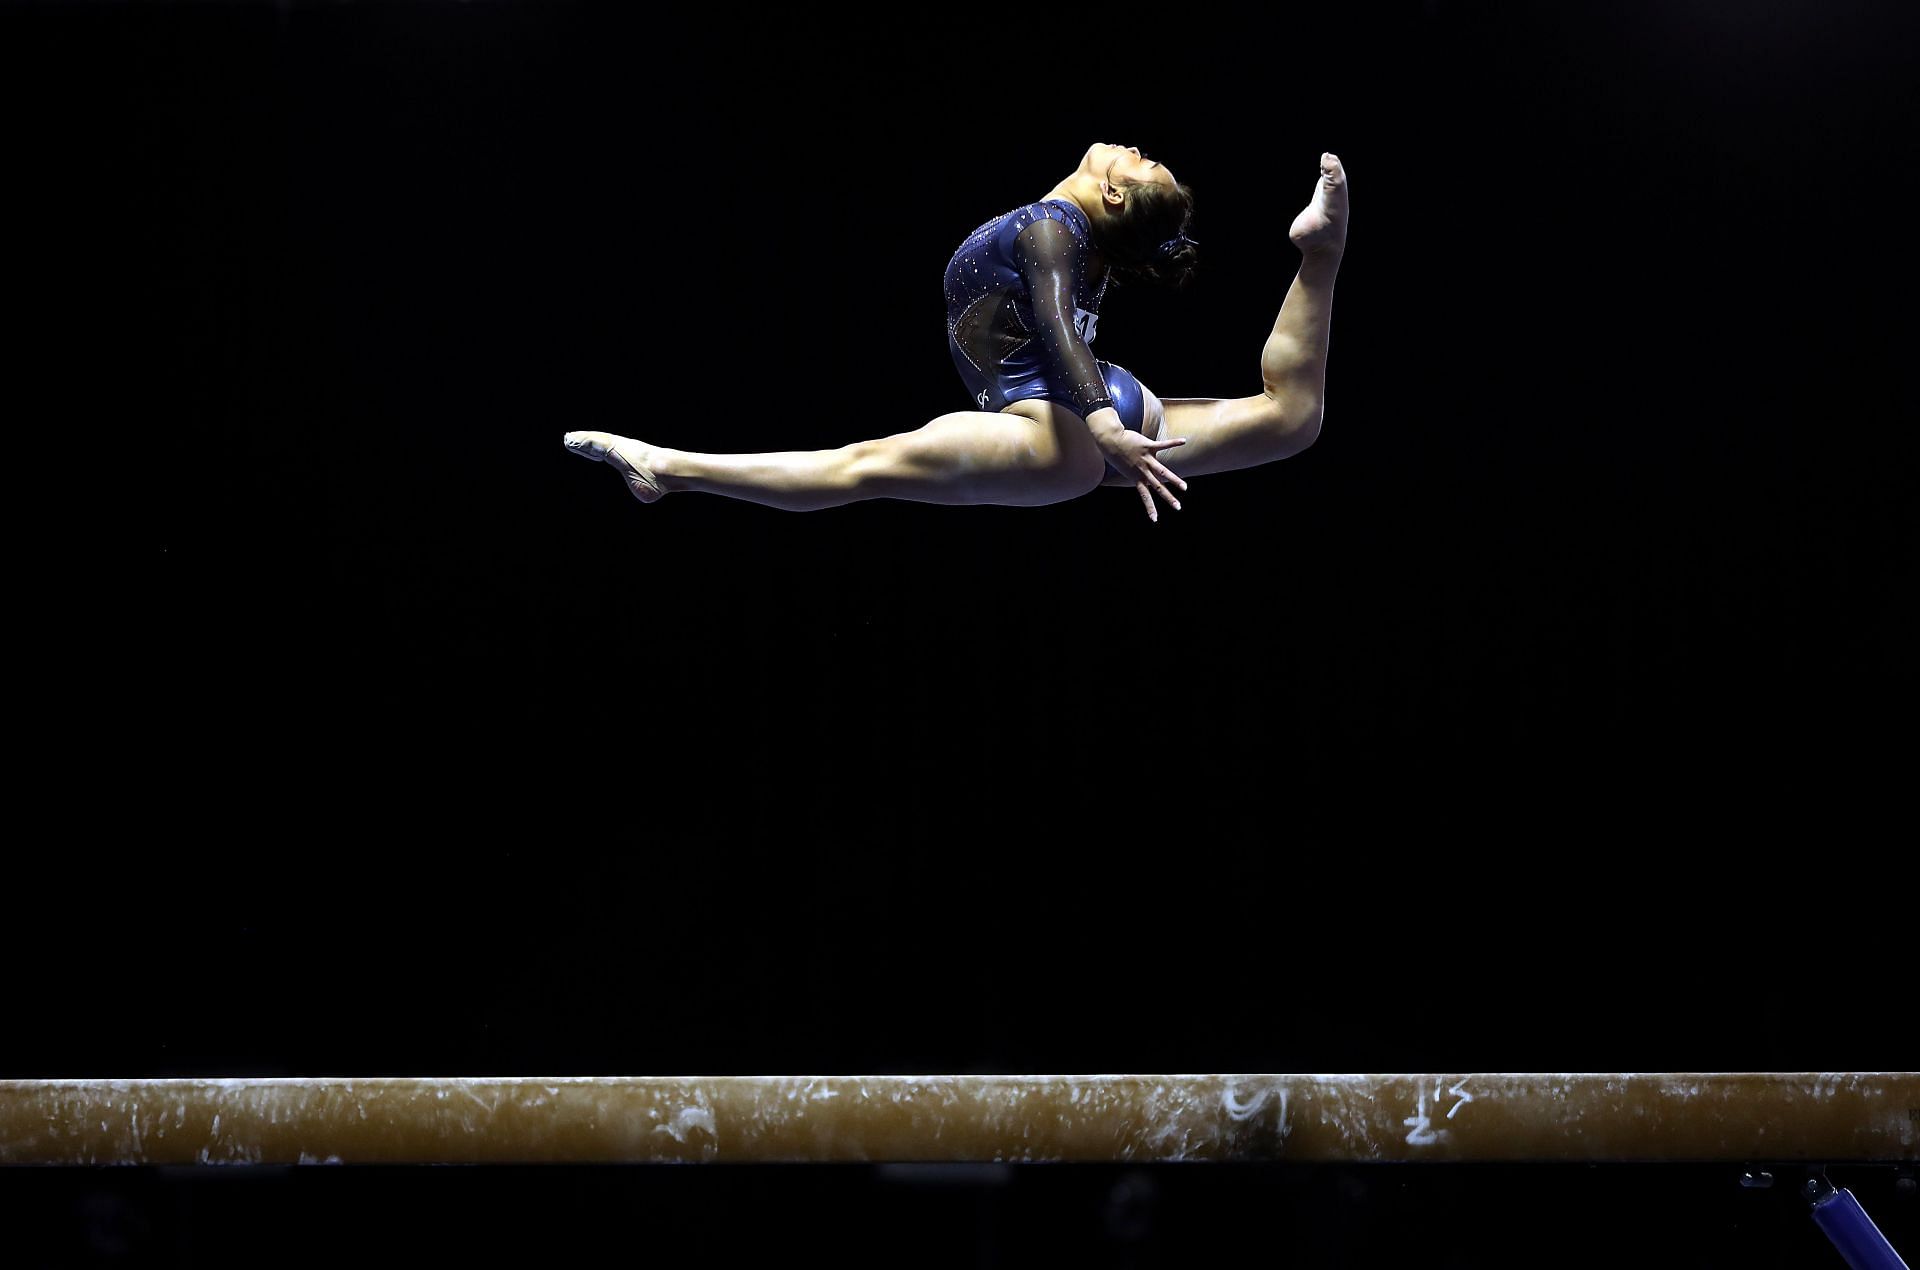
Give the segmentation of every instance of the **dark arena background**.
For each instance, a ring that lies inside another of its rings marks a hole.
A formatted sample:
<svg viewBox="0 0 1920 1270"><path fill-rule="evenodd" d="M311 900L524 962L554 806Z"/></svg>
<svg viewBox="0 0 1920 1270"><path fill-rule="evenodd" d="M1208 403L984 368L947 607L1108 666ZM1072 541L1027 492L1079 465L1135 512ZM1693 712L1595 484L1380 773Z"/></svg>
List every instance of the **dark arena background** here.
<svg viewBox="0 0 1920 1270"><path fill-rule="evenodd" d="M15 504L14 829L0 879L6 958L0 1077L1915 1070L1913 334L1903 248L1915 222L1915 23L1910 9L1843 2L848 9L502 3L10 4L0 10L10 109ZM1761 1190L1728 1164L1167 1164L8 1168L0 1171L0 1266L422 1263L986 1266L1841 1266L1784 1168ZM1285 237L1328 149L1345 161L1353 202L1319 443L1284 464L1202 478L1154 525L1124 488L1034 510L878 501L801 515L689 492L646 506L560 444L577 427L711 452L836 447L969 407L945 347L940 271L970 229L1051 189L1095 139L1139 144L1194 188L1202 274L1186 292L1109 291L1095 348L1164 396L1245 396L1298 257ZM1908 1258L1920 1248L1911 1163L1834 1167Z"/></svg>

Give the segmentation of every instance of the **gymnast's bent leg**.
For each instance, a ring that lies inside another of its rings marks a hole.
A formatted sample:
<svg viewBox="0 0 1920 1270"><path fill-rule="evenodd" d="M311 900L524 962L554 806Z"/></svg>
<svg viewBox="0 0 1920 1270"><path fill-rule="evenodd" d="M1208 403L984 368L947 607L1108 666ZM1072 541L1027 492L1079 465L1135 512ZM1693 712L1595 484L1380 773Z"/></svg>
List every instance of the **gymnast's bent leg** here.
<svg viewBox="0 0 1920 1270"><path fill-rule="evenodd" d="M1156 438L1185 437L1186 444L1161 453L1161 462L1185 478L1247 468L1291 457L1313 444L1322 423L1333 286L1345 245L1348 205L1346 174L1337 156L1322 154L1319 179L1311 202L1293 221L1288 235L1304 256L1259 360L1265 392L1257 396L1233 399L1166 399L1160 406L1157 430L1150 418L1145 431ZM1129 485L1134 481L1110 472L1102 484Z"/></svg>
<svg viewBox="0 0 1920 1270"><path fill-rule="evenodd" d="M999 413L959 412L940 416L919 429L828 450L738 454L706 454L669 449L604 432L571 432L564 439L574 453L615 466L639 500L650 503L672 491L703 491L788 510L815 510L878 497L942 504L1036 506L1069 500L1096 489L1108 468L1082 417L1054 402L1032 399L1012 403Z"/></svg>

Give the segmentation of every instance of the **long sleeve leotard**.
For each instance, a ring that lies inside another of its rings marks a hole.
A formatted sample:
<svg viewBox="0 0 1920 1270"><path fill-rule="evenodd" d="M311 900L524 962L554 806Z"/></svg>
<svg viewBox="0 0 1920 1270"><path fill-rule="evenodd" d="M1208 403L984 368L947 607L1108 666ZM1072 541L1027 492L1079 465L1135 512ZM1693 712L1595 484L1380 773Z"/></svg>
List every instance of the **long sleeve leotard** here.
<svg viewBox="0 0 1920 1270"><path fill-rule="evenodd" d="M1041 397L1067 406L1083 418L1100 408L1116 408L1129 428L1140 429L1142 390L1127 372L1095 358L1089 346L1095 335L1106 278L1088 281L1093 253L1085 212L1067 199L1031 203L990 220L972 232L949 262L944 278L950 351L977 409L997 411L1014 401Z"/></svg>

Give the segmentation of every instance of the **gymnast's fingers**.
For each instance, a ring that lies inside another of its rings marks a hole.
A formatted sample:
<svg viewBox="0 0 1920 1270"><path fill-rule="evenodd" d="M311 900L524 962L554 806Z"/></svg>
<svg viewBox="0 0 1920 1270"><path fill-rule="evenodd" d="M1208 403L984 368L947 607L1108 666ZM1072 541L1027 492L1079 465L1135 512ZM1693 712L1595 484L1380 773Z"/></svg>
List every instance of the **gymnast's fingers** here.
<svg viewBox="0 0 1920 1270"><path fill-rule="evenodd" d="M1184 492L1187 488L1187 483L1175 473L1156 460L1149 459L1150 468L1166 483L1176 486Z"/></svg>
<svg viewBox="0 0 1920 1270"><path fill-rule="evenodd" d="M1163 485L1153 471L1151 467L1159 467L1149 461L1150 467L1143 467L1141 475L1144 481L1176 510L1180 510L1180 503Z"/></svg>
<svg viewBox="0 0 1920 1270"><path fill-rule="evenodd" d="M1148 489L1146 482L1143 480L1136 482L1136 488L1139 493L1150 520L1157 523L1157 511L1151 494Z"/></svg>

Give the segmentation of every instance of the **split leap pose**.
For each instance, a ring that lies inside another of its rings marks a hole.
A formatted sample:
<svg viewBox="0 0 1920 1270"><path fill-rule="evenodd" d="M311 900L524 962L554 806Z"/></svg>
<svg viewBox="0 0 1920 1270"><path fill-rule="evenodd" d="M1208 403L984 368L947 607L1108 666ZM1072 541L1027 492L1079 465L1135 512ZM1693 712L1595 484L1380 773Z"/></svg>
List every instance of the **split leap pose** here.
<svg viewBox="0 0 1920 1270"><path fill-rule="evenodd" d="M1290 224L1289 236L1303 258L1259 359L1264 392L1251 397L1158 399L1123 368L1096 359L1090 351L1106 283L1182 286L1197 263L1197 244L1187 236L1193 196L1164 166L1133 147L1094 144L1073 172L1043 198L988 221L969 236L949 263L945 277L950 351L977 409L941 415L920 428L827 450L716 455L671 449L600 431L569 432L564 444L579 455L613 465L642 503L682 490L704 491L790 510L814 510L877 497L945 504L1043 505L1076 498L1103 484L1135 486L1151 519L1157 520L1155 494L1177 509L1188 477L1250 467L1294 456L1313 442L1321 426L1332 294L1347 235L1347 178L1337 156L1323 153L1312 199Z"/></svg>

